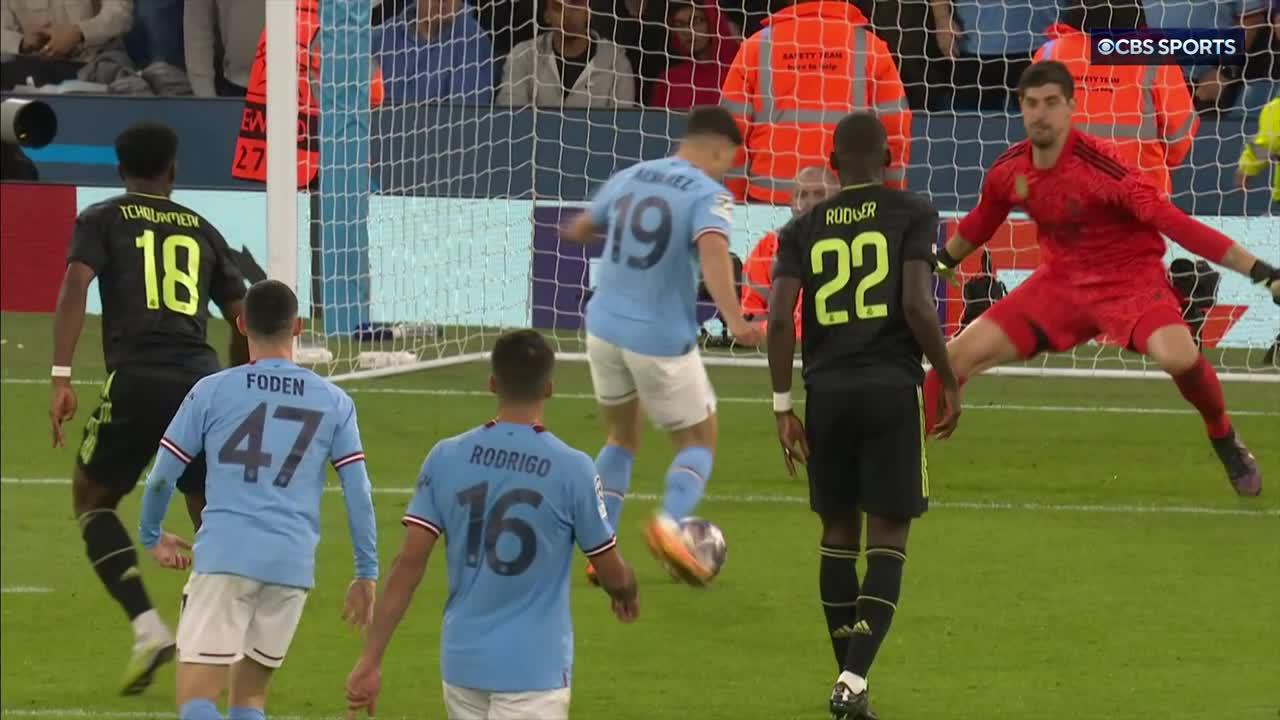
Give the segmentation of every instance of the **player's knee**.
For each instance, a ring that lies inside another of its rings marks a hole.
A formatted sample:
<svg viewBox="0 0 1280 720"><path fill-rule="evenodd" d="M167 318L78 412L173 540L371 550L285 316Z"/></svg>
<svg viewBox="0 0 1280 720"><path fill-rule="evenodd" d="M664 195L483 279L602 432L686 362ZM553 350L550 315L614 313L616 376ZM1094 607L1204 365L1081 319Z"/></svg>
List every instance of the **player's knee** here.
<svg viewBox="0 0 1280 720"><path fill-rule="evenodd" d="M906 548L911 522L910 518L881 515L867 514L867 546L882 546L900 548Z"/></svg>
<svg viewBox="0 0 1280 720"><path fill-rule="evenodd" d="M857 547L861 541L861 527L856 513L851 513L847 516L822 516L822 534L821 543L828 546L839 547Z"/></svg>
<svg viewBox="0 0 1280 720"><path fill-rule="evenodd" d="M94 510L114 509L119 501L119 496L89 479L81 470L77 469L73 477L72 488L73 512L77 518Z"/></svg>
<svg viewBox="0 0 1280 720"><path fill-rule="evenodd" d="M1146 342L1147 354L1165 372L1173 376L1178 376L1190 370L1201 358L1200 352L1185 326L1167 326L1152 333Z"/></svg>

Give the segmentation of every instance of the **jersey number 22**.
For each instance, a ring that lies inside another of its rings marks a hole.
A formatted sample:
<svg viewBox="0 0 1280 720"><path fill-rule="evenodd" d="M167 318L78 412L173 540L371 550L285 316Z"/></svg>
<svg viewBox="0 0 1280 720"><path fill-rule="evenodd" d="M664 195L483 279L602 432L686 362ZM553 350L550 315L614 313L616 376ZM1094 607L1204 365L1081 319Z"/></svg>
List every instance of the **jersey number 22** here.
<svg viewBox="0 0 1280 720"><path fill-rule="evenodd" d="M818 241L812 246L810 256L811 270L814 275L822 275L827 270L828 256L834 256L835 276L818 288L814 295L814 305L817 322L822 326L841 325L851 321L847 310L832 310L828 308L828 300L842 291L849 285L853 270L867 267L869 253L874 256L873 267L862 276L855 289L854 306L856 317L861 320L882 318L888 316L888 306L883 303L867 304L866 299L867 293L886 279L889 273L887 237L879 232L870 231L859 233L850 241L840 238L827 238Z"/></svg>

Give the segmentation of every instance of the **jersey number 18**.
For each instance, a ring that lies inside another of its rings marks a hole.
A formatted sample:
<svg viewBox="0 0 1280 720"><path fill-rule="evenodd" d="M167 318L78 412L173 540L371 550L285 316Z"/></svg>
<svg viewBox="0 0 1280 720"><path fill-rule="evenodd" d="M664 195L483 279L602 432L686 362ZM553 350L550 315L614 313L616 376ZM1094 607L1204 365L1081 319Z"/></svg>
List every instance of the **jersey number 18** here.
<svg viewBox="0 0 1280 720"><path fill-rule="evenodd" d="M160 310L162 293L164 307L176 313L195 316L199 308L199 290L198 286L200 255L200 244L190 236L178 234L166 236L161 243L161 253L164 272L163 279L158 282L155 249L156 235L154 230L145 230L135 241L136 248L142 249L147 309ZM185 250L186 269L178 268L178 248ZM186 299L180 299L176 289L180 286L186 289Z"/></svg>
<svg viewBox="0 0 1280 720"><path fill-rule="evenodd" d="M811 270L814 275L825 274L829 256L834 256L835 276L818 288L814 295L814 305L817 322L822 326L840 325L850 322L848 310L832 310L828 308L828 301L847 287L854 270L860 270L868 265L868 252L874 255L874 266L862 276L855 288L854 305L856 317L861 320L883 318L888 315L888 306L883 303L868 304L866 300L867 293L885 280L889 274L887 237L883 234L874 230L857 234L851 241L834 237L820 240L813 244L810 255Z"/></svg>

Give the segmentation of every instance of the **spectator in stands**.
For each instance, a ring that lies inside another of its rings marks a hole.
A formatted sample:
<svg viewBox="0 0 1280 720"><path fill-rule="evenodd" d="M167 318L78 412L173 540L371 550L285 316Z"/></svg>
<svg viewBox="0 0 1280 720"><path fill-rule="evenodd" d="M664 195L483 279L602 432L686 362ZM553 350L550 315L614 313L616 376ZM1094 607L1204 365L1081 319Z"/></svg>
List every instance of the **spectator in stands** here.
<svg viewBox="0 0 1280 720"><path fill-rule="evenodd" d="M1148 26L1160 28L1243 28L1246 36L1245 47L1254 47L1260 35L1268 28L1269 0L1217 0L1210 2L1203 0L1143 0ZM1244 69L1239 66L1194 66L1187 68L1187 75L1192 80L1194 101L1197 109L1203 112L1225 111L1233 106L1241 89Z"/></svg>
<svg viewBox="0 0 1280 720"><path fill-rule="evenodd" d="M493 85L493 56L489 38L478 22L474 9L460 0L418 0L417 5L397 17L386 21L374 30L372 50L384 76L387 96L397 103L437 101L485 105L491 101Z"/></svg>
<svg viewBox="0 0 1280 720"><path fill-rule="evenodd" d="M740 294L740 301L744 318L750 322L760 321L761 328L766 329L772 281L772 271L778 248L778 237L776 232L768 231L753 248L743 268L743 281ZM806 166L795 177L795 190L791 201L792 216L796 217L809 211L813 206L839 192L839 183L834 174L824 166ZM797 338L801 333L801 299L798 299L794 312Z"/></svg>
<svg viewBox="0 0 1280 720"><path fill-rule="evenodd" d="M144 68L153 63L162 62L177 68L183 68L185 63L184 42L184 0L135 0L132 27L123 40L130 57L138 68Z"/></svg>
<svg viewBox="0 0 1280 720"><path fill-rule="evenodd" d="M936 29L935 40L942 55L949 60L949 68L942 76L953 89L952 106L957 109L1006 109L1013 101L1013 91L1024 69L1030 65L1032 54L1044 40L1044 32L1058 15L1059 0L1005 0L999 3L988 0L930 0L930 8Z"/></svg>
<svg viewBox="0 0 1280 720"><path fill-rule="evenodd" d="M638 98L650 98L657 81L666 70L671 59L669 55L670 35L668 27L668 0L590 0L593 28L604 38L612 42L623 50L636 77Z"/></svg>
<svg viewBox="0 0 1280 720"><path fill-rule="evenodd" d="M832 130L839 119L852 110L872 110L879 115L888 133L891 162L885 173L886 184L903 188L910 149L911 116L895 62L886 43L873 34L864 15L851 3L816 0L794 4L771 15L764 29L748 38L741 46L723 86L721 105L735 115L745 140L745 156L739 173L745 172L746 179L726 177L726 185L741 199L785 205L791 201L793 178L800 167L826 163L832 151Z"/></svg>
<svg viewBox="0 0 1280 720"><path fill-rule="evenodd" d="M1280 97L1276 97L1269 102L1259 114L1257 135L1250 141L1245 143L1238 164L1236 179L1242 187L1247 186L1248 178L1259 174L1270 163L1276 165L1272 181L1272 203L1280 203Z"/></svg>
<svg viewBox="0 0 1280 720"><path fill-rule="evenodd" d="M704 0L701 4L682 0L671 4L668 19L671 36L671 57L684 59L670 66L654 86L648 102L648 106L678 111L686 111L696 106L719 104L720 89L741 43L713 0Z"/></svg>
<svg viewBox="0 0 1280 720"><path fill-rule="evenodd" d="M184 39L187 72L194 94L201 97L230 96L244 97L255 56L258 36L263 32L265 17L265 4L240 0L187 0L184 18ZM215 68L216 48L222 49L221 66Z"/></svg>
<svg viewBox="0 0 1280 720"><path fill-rule="evenodd" d="M547 0L544 16L547 28L535 38L516 46L506 64L497 104L516 106L532 105L570 108L607 108L630 107L635 103L636 82L629 62L619 47L590 29L590 10L585 0Z"/></svg>
<svg viewBox="0 0 1280 720"><path fill-rule="evenodd" d="M1113 140L1123 158L1137 166L1165 194L1172 193L1171 170L1187 157L1200 124L1181 67L1174 65L1095 65L1091 63L1091 42L1087 33L1096 30L1119 30L1146 27L1140 0L1077 0L1063 16L1063 22L1051 26L1046 33L1049 40L1036 54L1035 60L1056 60L1066 65L1074 80L1076 106L1073 121L1077 128L1094 135Z"/></svg>
<svg viewBox="0 0 1280 720"><path fill-rule="evenodd" d="M0 54L19 56L4 63L0 89L11 89L14 85L24 83L29 75L39 85L75 78L80 68L97 58L101 53L112 50L123 51L123 36L132 26L133 0L5 0L0 6Z"/></svg>

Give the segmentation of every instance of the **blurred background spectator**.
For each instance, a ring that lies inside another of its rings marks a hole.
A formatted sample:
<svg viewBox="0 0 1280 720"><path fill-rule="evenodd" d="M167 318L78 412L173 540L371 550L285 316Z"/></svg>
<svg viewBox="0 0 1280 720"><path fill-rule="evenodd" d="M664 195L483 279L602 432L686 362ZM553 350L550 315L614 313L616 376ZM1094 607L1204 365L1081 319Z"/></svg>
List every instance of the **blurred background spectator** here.
<svg viewBox="0 0 1280 720"><path fill-rule="evenodd" d="M637 84L629 62L620 48L591 29L591 12L585 0L547 0L543 17L547 26L538 36L515 47L504 68L504 76L497 100L498 105L522 106L529 105L574 108L625 108L635 104Z"/></svg>
<svg viewBox="0 0 1280 720"><path fill-rule="evenodd" d="M886 185L902 188L909 159L911 116L893 55L884 41L872 33L865 16L851 3L818 1L793 4L769 16L766 27L743 42L723 86L721 105L735 115L746 143L738 178L726 178L726 184L739 200L789 204L796 171L807 165L827 165L832 150L831 131L840 118L855 108L878 113L888 134L891 163L885 174Z"/></svg>
<svg viewBox="0 0 1280 720"><path fill-rule="evenodd" d="M479 24L474 8L460 0L418 0L415 7L407 8L401 15L386 20L374 30L372 50L383 74L387 96L394 102L448 101L469 104L489 104L494 84L492 47L488 35Z"/></svg>
<svg viewBox="0 0 1280 720"><path fill-rule="evenodd" d="M202 97L225 96L245 96L258 41L264 27L265 17L265 3L239 0L187 0L183 18L186 68L194 94Z"/></svg>
<svg viewBox="0 0 1280 720"><path fill-rule="evenodd" d="M124 38L126 50L137 68L145 68L153 63L162 62L179 69L185 67L184 33L184 0L133 0L133 24Z"/></svg>
<svg viewBox="0 0 1280 720"><path fill-rule="evenodd" d="M1060 6L1058 0L929 0L935 28L935 41L943 57L943 68L939 78L951 89L950 101L943 100L943 106L949 109L1004 109L1012 105L1013 91L1022 72L1031 62L1032 53L1045 41L1044 31L1056 20Z"/></svg>
<svg viewBox="0 0 1280 720"><path fill-rule="evenodd" d="M650 107L684 111L696 106L718 104L721 96L720 89L741 43L734 29L720 11L713 0L697 3L683 1L671 2L668 18L672 64L655 84L648 103Z"/></svg>
<svg viewBox="0 0 1280 720"><path fill-rule="evenodd" d="M123 54L123 37L133 23L133 0L5 0L0 6L0 54L13 57L0 65L0 89L7 90L26 82L29 76L36 85L56 83L76 77L80 69L107 51L120 51L121 59L127 61Z"/></svg>
<svg viewBox="0 0 1280 720"><path fill-rule="evenodd" d="M667 23L668 0L591 0L593 15L593 27L600 36L613 42L625 52L629 65L637 79L636 98L650 98L655 82L666 70L671 59L669 55L669 33Z"/></svg>
<svg viewBox="0 0 1280 720"><path fill-rule="evenodd" d="M1244 28L1247 48L1257 47L1261 36L1269 27L1270 0L1142 0L1149 27L1184 28ZM1245 68L1237 66L1193 66L1185 68L1193 87L1193 95L1197 109L1203 112L1218 112L1231 109L1242 97L1244 72L1260 73L1263 64L1270 66L1273 59L1254 56ZM1259 107L1268 97L1253 107Z"/></svg>
<svg viewBox="0 0 1280 720"><path fill-rule="evenodd" d="M960 323L961 331L984 313L996 302L1007 295L1007 288L997 277L993 269L991 254L988 250L984 249L981 256L981 272L966 280L962 289L962 297L964 308Z"/></svg>
<svg viewBox="0 0 1280 720"><path fill-rule="evenodd" d="M1036 52L1035 60L1051 59L1065 63L1073 78L1076 107L1073 119L1076 127L1088 133L1113 140L1120 155L1138 168L1167 195L1172 192L1171 169L1182 163L1189 153L1199 122L1181 67L1170 65L1094 65L1091 61L1091 43L1088 33L1095 30L1124 30L1145 27L1142 7L1137 0L1077 0L1063 16L1063 21L1050 27L1046 34L1051 39Z"/></svg>
<svg viewBox="0 0 1280 720"><path fill-rule="evenodd" d="M1247 186L1248 178L1260 174L1270 163L1275 166L1272 181L1272 203L1280 203L1280 97L1274 97L1258 114L1258 130L1255 137L1246 141L1238 161L1236 180L1243 187Z"/></svg>

